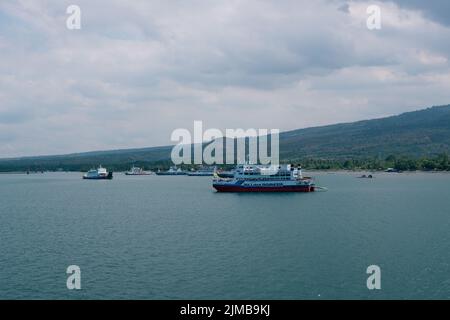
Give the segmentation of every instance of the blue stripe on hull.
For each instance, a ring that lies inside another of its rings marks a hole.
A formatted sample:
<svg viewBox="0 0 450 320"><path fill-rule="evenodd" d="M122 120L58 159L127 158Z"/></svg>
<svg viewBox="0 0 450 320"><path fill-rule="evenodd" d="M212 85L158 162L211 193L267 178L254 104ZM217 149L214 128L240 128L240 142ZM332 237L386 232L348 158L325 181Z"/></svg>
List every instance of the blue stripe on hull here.
<svg viewBox="0 0 450 320"><path fill-rule="evenodd" d="M314 185L298 186L291 186L269 187L271 186L265 187L241 186L237 185L231 185L213 184L213 186L217 191L222 192L313 192L315 188L314 189Z"/></svg>

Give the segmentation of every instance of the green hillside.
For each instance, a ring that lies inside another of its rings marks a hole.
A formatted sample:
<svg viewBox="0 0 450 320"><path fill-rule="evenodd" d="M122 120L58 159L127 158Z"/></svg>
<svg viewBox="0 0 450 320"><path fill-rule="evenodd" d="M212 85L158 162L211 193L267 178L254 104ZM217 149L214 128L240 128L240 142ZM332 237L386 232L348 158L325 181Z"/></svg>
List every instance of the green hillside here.
<svg viewBox="0 0 450 320"><path fill-rule="evenodd" d="M406 169L415 169L439 167L446 170L446 154L450 152L450 104L407 113L392 117L302 129L280 133L280 156L282 161L295 161L314 168L376 168L388 166L402 166ZM48 156L7 159L0 159L0 171L49 170L63 169L84 171L95 165L101 164L115 170L124 170L133 164L153 169L158 168L167 168L171 163L170 158L171 146L150 148L104 151L55 156Z"/></svg>
<svg viewBox="0 0 450 320"><path fill-rule="evenodd" d="M377 157L384 158L390 155L405 156L414 158L423 157L430 157L450 151L450 105L434 107L423 110L405 113L401 115L378 119L296 130L284 133L280 140L282 157L287 159L308 157L332 159L362 159L370 157Z"/></svg>

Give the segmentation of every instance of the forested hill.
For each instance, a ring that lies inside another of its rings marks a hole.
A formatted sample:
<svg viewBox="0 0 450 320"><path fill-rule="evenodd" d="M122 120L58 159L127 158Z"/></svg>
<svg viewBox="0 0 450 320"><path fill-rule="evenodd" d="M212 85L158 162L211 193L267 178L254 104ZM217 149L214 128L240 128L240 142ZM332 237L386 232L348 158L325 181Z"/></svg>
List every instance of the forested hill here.
<svg viewBox="0 0 450 320"><path fill-rule="evenodd" d="M398 158L418 159L423 158L431 158L450 152L450 104L402 114L384 118L294 130L280 134L280 156L282 161L297 161L304 162L311 159L343 162L347 160L356 161L363 161L369 159L384 159L392 155ZM0 171L47 170L53 170L60 168L67 170L86 170L95 165L102 164L116 170L128 169L132 163L149 168L166 167L170 165L170 158L171 146L161 147L93 152L54 156L31 157L11 159L0 159Z"/></svg>
<svg viewBox="0 0 450 320"><path fill-rule="evenodd" d="M298 158L311 157L316 158L339 159L377 157L383 158L392 155L414 157L430 157L450 151L450 105L404 113L397 116L340 124L303 129L283 133L280 139L282 158Z"/></svg>

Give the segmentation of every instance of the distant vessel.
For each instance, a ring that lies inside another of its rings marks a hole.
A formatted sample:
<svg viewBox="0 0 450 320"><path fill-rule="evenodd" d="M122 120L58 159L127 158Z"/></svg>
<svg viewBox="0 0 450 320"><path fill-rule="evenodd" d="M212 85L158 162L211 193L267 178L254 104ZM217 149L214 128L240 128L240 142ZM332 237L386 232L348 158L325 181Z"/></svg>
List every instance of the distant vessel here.
<svg viewBox="0 0 450 320"><path fill-rule="evenodd" d="M130 170L130 171L125 172L125 175L136 176L145 176L150 175L153 173L151 172L145 171L141 168L133 166Z"/></svg>
<svg viewBox="0 0 450 320"><path fill-rule="evenodd" d="M235 171L233 170L229 171L217 171L217 173L218 177L223 178L233 178L235 173Z"/></svg>
<svg viewBox="0 0 450 320"><path fill-rule="evenodd" d="M111 180L113 177L113 172L107 172L107 170L100 165L99 168L89 170L84 176L83 174L83 179L87 179L96 180L106 179Z"/></svg>
<svg viewBox="0 0 450 320"><path fill-rule="evenodd" d="M186 175L187 173L187 172L180 169L175 166L173 166L167 171L160 171L160 170L155 173L158 175L168 175L172 176L179 175Z"/></svg>
<svg viewBox="0 0 450 320"><path fill-rule="evenodd" d="M196 171L192 171L187 173L188 176L213 176L216 169L215 167L211 168L207 167L203 167Z"/></svg>
<svg viewBox="0 0 450 320"><path fill-rule="evenodd" d="M289 164L285 165L269 166L264 166L245 164L237 167L233 178L229 179L220 178L217 174L213 180L213 187L220 192L311 192L315 191L315 185L312 178L302 176L301 168L297 168Z"/></svg>

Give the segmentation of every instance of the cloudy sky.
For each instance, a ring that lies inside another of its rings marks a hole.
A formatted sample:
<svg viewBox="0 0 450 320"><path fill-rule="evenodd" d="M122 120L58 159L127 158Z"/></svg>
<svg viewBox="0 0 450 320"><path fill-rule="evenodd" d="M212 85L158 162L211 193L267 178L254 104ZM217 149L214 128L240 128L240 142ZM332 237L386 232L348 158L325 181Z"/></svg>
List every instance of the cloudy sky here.
<svg viewBox="0 0 450 320"><path fill-rule="evenodd" d="M186 0L182 1L112 0L0 0L0 157L67 153L83 151L152 146L169 144L172 131L177 128L192 129L194 120L203 120L206 128L275 128L285 130L385 116L435 105L450 104L450 1L397 0L393 1L297 0L230 0L216 1ZM81 7L81 30L69 30L66 26L66 9L71 3ZM368 30L366 8L374 3L381 7L381 30Z"/></svg>

